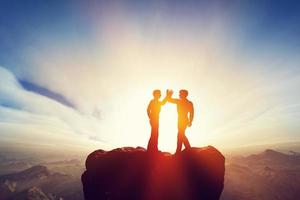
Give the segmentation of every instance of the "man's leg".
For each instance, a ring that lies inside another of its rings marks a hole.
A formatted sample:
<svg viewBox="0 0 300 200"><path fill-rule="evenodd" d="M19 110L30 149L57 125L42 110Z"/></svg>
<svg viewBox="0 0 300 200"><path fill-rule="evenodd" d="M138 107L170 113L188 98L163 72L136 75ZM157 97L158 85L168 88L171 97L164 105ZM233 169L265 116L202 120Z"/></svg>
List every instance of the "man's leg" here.
<svg viewBox="0 0 300 200"><path fill-rule="evenodd" d="M150 138L148 142L147 150L150 151L154 150L153 149L153 127L151 127L151 133Z"/></svg>
<svg viewBox="0 0 300 200"><path fill-rule="evenodd" d="M183 142L186 149L187 149L191 148L190 144L187 137L186 138L185 132L184 130L183 137Z"/></svg>
<svg viewBox="0 0 300 200"><path fill-rule="evenodd" d="M152 135L153 141L152 147L154 151L158 151L158 127L155 127L155 128Z"/></svg>
<svg viewBox="0 0 300 200"><path fill-rule="evenodd" d="M152 151L158 151L158 123L154 121L150 121L151 127L151 135L148 143L147 150Z"/></svg>
<svg viewBox="0 0 300 200"><path fill-rule="evenodd" d="M179 124L178 129L177 142L177 146L176 153L179 153L180 152L182 148L183 138L184 133L182 128Z"/></svg>

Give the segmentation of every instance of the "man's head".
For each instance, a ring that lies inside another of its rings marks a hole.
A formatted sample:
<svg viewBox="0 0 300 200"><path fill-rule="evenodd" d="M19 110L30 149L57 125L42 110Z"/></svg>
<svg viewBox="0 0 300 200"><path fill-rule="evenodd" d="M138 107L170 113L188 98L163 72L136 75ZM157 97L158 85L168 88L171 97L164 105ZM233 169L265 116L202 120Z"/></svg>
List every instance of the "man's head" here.
<svg viewBox="0 0 300 200"><path fill-rule="evenodd" d="M161 96L161 91L159 90L154 90L153 92L153 96L155 99L159 99Z"/></svg>
<svg viewBox="0 0 300 200"><path fill-rule="evenodd" d="M188 94L188 91L186 90L181 90L180 89L179 94L180 99L184 99L187 98Z"/></svg>

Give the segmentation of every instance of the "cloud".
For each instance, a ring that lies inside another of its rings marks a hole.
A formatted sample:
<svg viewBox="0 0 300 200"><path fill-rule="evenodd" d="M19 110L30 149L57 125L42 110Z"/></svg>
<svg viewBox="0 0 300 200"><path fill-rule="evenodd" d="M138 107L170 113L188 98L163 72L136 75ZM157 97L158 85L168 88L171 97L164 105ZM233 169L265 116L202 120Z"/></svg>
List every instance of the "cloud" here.
<svg viewBox="0 0 300 200"><path fill-rule="evenodd" d="M22 86L22 87L28 91L31 91L47 97L59 102L66 106L74 108L76 107L67 99L62 95L58 93L51 91L46 88L44 88L28 81L23 80L19 80L19 82Z"/></svg>
<svg viewBox="0 0 300 200"><path fill-rule="evenodd" d="M66 145L65 141L71 144L75 141L82 140L82 145L86 145L88 140L91 144L96 142L89 139L90 138L95 138L99 141L102 141L98 144L105 144L102 140L99 132L101 129L101 123L98 118L91 115L84 115L75 109L65 105L55 100L34 92L25 90L11 72L4 68L0 67L0 128L2 135L5 139L14 138L20 140L18 141L26 140L36 144L42 143L50 145L54 140L56 145ZM29 128L32 132L25 133ZM64 138L61 141L57 140L59 138ZM9 130L14 130L11 132L5 132ZM52 141L48 139L52 137Z"/></svg>

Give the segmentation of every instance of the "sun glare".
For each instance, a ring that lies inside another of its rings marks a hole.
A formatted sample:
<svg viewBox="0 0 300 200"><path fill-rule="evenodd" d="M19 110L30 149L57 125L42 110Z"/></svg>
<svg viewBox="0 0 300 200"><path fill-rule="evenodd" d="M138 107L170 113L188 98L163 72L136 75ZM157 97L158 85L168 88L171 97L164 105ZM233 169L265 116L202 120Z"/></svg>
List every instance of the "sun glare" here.
<svg viewBox="0 0 300 200"><path fill-rule="evenodd" d="M162 151L166 151L175 152L176 148L177 134L177 114L176 105L168 103L166 105L162 107L160 116L159 141L159 149Z"/></svg>

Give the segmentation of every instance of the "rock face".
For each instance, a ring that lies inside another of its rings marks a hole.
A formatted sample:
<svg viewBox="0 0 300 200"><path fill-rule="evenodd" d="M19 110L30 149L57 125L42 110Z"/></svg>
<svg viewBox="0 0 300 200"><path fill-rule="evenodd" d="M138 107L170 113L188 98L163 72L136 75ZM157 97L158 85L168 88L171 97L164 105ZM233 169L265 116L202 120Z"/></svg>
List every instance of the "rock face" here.
<svg viewBox="0 0 300 200"><path fill-rule="evenodd" d="M223 189L225 166L225 158L218 150L211 146L201 148L193 148L189 150L183 150L180 154L175 156L168 153L151 153L140 147L136 148L129 147L119 148L108 152L101 150L95 151L88 156L86 162L86 170L82 175L82 180L84 196L85 200L99 200L104 199L117 200L166 200L170 199L174 200L215 200L219 199Z"/></svg>
<svg viewBox="0 0 300 200"><path fill-rule="evenodd" d="M82 175L82 181L85 200L100 200L104 199L117 200L173 200L217 200L219 199L223 189L225 166L225 158L218 150L211 146L201 148L194 148L182 151L179 155L172 155L168 153L151 153L140 147L136 148L128 147L116 149L108 152L101 150L95 151L88 156L86 162L86 170Z"/></svg>

